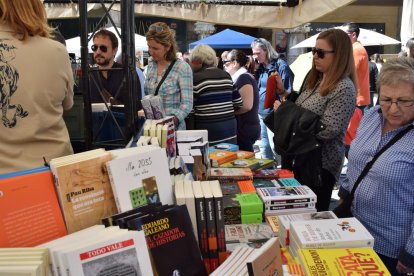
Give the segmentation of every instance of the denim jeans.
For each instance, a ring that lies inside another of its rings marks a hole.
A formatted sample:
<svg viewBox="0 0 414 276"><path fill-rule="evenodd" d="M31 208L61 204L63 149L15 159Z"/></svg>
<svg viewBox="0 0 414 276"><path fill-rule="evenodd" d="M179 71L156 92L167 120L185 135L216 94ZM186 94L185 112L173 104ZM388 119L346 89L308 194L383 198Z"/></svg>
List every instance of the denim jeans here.
<svg viewBox="0 0 414 276"><path fill-rule="evenodd" d="M281 160L280 155L279 155L274 152L274 144L273 139L274 135L272 131L266 127L266 126L263 121L263 119L267 116L265 115L259 114L259 117L261 129L261 142L259 145L261 158L275 160L278 166L281 162Z"/></svg>

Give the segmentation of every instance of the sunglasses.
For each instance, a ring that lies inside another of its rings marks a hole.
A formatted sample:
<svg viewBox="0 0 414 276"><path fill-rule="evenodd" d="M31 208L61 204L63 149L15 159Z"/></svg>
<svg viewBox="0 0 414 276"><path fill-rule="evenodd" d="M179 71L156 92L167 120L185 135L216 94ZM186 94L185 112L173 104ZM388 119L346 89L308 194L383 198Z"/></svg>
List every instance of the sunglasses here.
<svg viewBox="0 0 414 276"><path fill-rule="evenodd" d="M164 30L162 26L152 25L149 27L149 30L153 30L157 32L162 32Z"/></svg>
<svg viewBox="0 0 414 276"><path fill-rule="evenodd" d="M91 50L94 52L95 52L99 49L102 52L106 53L108 51L108 47L104 45L97 45L95 44L91 46Z"/></svg>
<svg viewBox="0 0 414 276"><path fill-rule="evenodd" d="M335 53L335 51L331 50L333 51L324 50L319 48L313 47L312 50L312 54L315 55L315 52L317 54L318 58L324 59L322 58L324 58L326 54L333 53Z"/></svg>

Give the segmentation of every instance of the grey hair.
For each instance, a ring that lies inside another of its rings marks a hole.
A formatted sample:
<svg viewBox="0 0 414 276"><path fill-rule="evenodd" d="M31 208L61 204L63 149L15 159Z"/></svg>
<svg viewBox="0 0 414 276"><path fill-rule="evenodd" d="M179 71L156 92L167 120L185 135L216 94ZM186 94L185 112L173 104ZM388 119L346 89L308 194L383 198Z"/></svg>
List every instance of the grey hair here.
<svg viewBox="0 0 414 276"><path fill-rule="evenodd" d="M414 94L414 59L406 57L399 57L401 58L396 58L389 60L385 63L381 69L378 79L377 84L379 93L382 85L385 85L393 87L397 86L401 82L405 82L412 85Z"/></svg>
<svg viewBox="0 0 414 276"><path fill-rule="evenodd" d="M270 61L279 57L279 55L276 51L272 46L270 42L263 38L257 38L259 39L255 39L251 44L251 48L253 48L257 46L261 48L262 50L266 52L268 61Z"/></svg>
<svg viewBox="0 0 414 276"><path fill-rule="evenodd" d="M218 63L218 61L215 50L209 46L205 44L199 44L192 50L189 58L190 62L196 61L201 62L202 66L213 67L217 67Z"/></svg>

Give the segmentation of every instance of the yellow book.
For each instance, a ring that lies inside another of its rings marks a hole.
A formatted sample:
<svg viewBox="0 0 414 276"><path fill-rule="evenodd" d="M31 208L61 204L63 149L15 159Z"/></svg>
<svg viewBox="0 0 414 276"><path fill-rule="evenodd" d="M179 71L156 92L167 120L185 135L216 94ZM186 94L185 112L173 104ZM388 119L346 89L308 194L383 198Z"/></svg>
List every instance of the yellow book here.
<svg viewBox="0 0 414 276"><path fill-rule="evenodd" d="M329 276L362 275L380 275L384 276L391 275L383 263L380 258L372 248L336 248L334 249L299 249L299 258L306 275L325 275Z"/></svg>

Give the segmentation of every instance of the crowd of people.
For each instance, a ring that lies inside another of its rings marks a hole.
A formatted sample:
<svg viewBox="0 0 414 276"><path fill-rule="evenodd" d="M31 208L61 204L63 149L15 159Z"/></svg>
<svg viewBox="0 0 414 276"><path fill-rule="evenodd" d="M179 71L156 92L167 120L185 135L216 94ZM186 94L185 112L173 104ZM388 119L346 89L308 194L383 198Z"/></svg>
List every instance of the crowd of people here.
<svg viewBox="0 0 414 276"><path fill-rule="evenodd" d="M296 179L307 185L317 194L317 211L329 210L333 186L337 183L348 145L348 176L341 182L339 197L346 198L357 184L351 211L367 228L375 238L374 248L393 275L402 275L414 272L414 131L414 37L405 44L406 56L384 62L377 53L369 58L366 49L358 42L359 26L350 22L337 29L330 29L320 33L312 50L313 58L312 67L305 79L300 91L293 91L292 85L294 76L284 56L279 53L285 49L287 45L280 45L274 49L269 41L261 37L252 42L250 55L238 49L232 49L221 54L221 60L209 45L197 45L190 53L179 54L175 34L166 23L157 22L149 26L146 36L150 58L146 68L137 84L137 105L140 109L140 99L146 95L160 95L167 116L172 116L177 129L186 129L186 119L193 110L195 129L207 129L210 145L225 142L238 144L241 150L254 151L254 144L260 140L260 157L275 160L281 167L293 170ZM2 129L0 133L0 173L7 173L41 166L52 158L73 154L69 136L62 116L73 104L73 77L67 51L62 44L52 39L54 30L47 25L45 10L40 0L0 0L0 84L2 115ZM91 70L90 93L92 102L124 103L129 100L122 86L123 76L122 65L115 60L118 50L118 40L114 34L106 30L99 30L93 37L92 52L98 70ZM374 161L368 171L363 169L374 157ZM26 64L37 64L34 69ZM224 69L217 67L220 61Z"/></svg>

